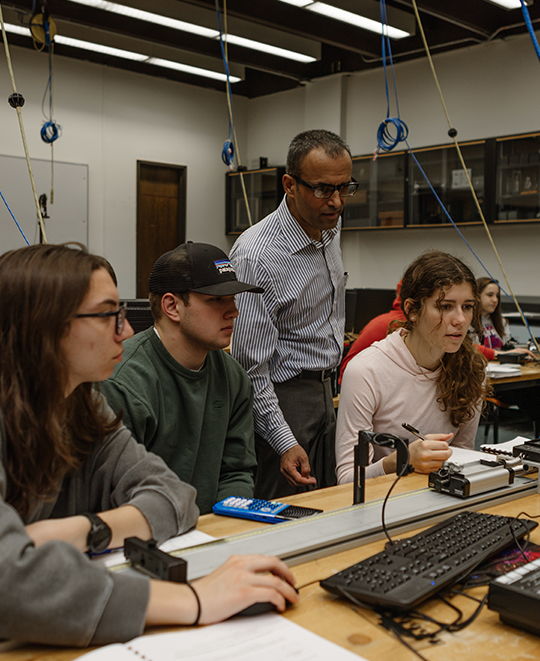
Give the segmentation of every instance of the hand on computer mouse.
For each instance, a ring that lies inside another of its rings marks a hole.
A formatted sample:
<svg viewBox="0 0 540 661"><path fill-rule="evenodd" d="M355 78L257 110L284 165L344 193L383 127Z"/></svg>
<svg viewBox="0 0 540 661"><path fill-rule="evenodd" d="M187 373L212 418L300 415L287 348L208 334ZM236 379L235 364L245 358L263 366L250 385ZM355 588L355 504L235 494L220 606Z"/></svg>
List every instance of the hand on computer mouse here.
<svg viewBox="0 0 540 661"><path fill-rule="evenodd" d="M270 602L259 602L251 605L235 614L235 616L249 616L263 614L269 612L277 612L276 606ZM286 609L290 607L293 604L288 600L286 600Z"/></svg>
<svg viewBox="0 0 540 661"><path fill-rule="evenodd" d="M249 616L262 614L268 612L277 611L276 607L273 603L269 602L259 602L251 605L235 614L235 615L240 616ZM286 609L290 607L293 604L286 598ZM298 590L293 586L293 588L298 595Z"/></svg>
<svg viewBox="0 0 540 661"><path fill-rule="evenodd" d="M275 556L251 555L249 556L233 556L222 566L207 576L192 583L201 600L201 611L200 624L206 624L221 621L252 606L258 606L254 610L268 610L272 608L282 613L288 604L297 604L299 597L293 586L295 582L294 576L286 565Z"/></svg>

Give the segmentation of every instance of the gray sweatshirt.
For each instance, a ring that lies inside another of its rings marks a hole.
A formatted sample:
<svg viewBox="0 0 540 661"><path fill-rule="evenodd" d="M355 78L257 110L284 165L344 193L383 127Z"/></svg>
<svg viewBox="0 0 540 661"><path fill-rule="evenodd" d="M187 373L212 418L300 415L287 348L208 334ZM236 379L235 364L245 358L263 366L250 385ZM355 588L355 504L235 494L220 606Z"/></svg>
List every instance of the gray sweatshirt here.
<svg viewBox="0 0 540 661"><path fill-rule="evenodd" d="M196 490L178 478L159 457L149 452L135 440L124 426L96 446L80 470L64 479L55 497L39 504L25 521L6 501L7 479L4 467L5 453L5 427L0 413L0 559L0 637L20 639L31 642L59 645L83 646L126 641L142 633L149 596L149 580L143 577L110 572L100 563L90 561L88 557L69 544L61 541L51 541L36 548L26 533L25 524L40 520L108 510L127 504L136 506L149 522L154 537L159 543L196 525L199 511L195 503Z"/></svg>

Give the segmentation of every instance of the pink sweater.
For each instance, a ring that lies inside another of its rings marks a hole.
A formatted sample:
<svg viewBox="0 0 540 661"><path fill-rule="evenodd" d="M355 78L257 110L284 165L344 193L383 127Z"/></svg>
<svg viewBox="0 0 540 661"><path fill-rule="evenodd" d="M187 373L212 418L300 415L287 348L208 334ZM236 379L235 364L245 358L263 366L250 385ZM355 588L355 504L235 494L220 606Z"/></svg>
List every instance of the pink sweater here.
<svg viewBox="0 0 540 661"><path fill-rule="evenodd" d="M455 433L450 445L473 449L480 415L480 407L472 420L457 428L451 425L448 413L442 411L437 399L436 383L440 370L430 371L418 366L403 340L403 336L408 332L401 329L369 347L353 358L344 373L339 405L336 436L336 471L339 484L353 481L353 448L357 444L359 431L373 431L390 433L414 441L415 437L403 429L401 423L407 422L424 434L437 433ZM382 460L385 449L377 447L375 455L371 446L370 451L371 460L376 459L366 470L366 477L375 477L384 474Z"/></svg>

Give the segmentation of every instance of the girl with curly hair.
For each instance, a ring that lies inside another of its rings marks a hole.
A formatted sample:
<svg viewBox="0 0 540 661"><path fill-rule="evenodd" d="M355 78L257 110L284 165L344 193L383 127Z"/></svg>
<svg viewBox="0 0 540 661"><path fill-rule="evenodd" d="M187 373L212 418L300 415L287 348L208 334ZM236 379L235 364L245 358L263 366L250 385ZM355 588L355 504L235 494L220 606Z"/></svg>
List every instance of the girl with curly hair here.
<svg viewBox="0 0 540 661"><path fill-rule="evenodd" d="M401 289L402 309L406 321L395 323L396 329L382 341L376 343L353 358L344 374L339 407L336 438L336 455L338 483L353 481L353 452L360 431L374 431L394 434L409 439L410 462L416 471L426 473L436 470L452 455L451 446L473 448L485 390L485 359L473 345L468 329L478 312L479 302L475 277L465 264L451 254L431 250L417 258L405 271ZM386 448L376 447L372 452L372 462L366 471L368 478L396 471L396 453ZM403 422L409 423L427 436L427 440L419 440L401 427Z"/></svg>

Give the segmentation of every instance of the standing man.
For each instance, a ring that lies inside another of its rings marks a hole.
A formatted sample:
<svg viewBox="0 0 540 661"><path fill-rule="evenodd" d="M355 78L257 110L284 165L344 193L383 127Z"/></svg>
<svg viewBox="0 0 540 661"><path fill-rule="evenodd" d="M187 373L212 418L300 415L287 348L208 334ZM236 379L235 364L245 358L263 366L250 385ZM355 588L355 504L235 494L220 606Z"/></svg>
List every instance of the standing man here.
<svg viewBox="0 0 540 661"><path fill-rule="evenodd" d="M240 315L233 338L232 353L247 371L255 388L254 411L258 468L254 494L261 498L275 498L306 490L335 484L335 418L330 378L340 362L344 335L344 277L340 246L340 218L346 197L354 195L359 185L352 178L352 161L349 148L340 137L326 130L310 130L297 135L289 146L286 173L283 177L285 196L277 210L242 234L233 247L229 257L241 279L264 289L264 295L242 294L238 300Z"/></svg>
<svg viewBox="0 0 540 661"><path fill-rule="evenodd" d="M208 513L217 501L232 495L249 497L253 495L253 475L256 465L253 434L253 391L251 383L242 367L229 355L221 350L229 344L238 312L234 298L237 293L247 291L261 293L261 289L239 281L225 253L212 245L188 242L163 255L156 261L149 279L150 303L155 325L124 342L124 357L109 380L99 387L116 413L123 411L123 421L137 440L163 459L180 478L197 488L197 503L202 513Z"/></svg>

